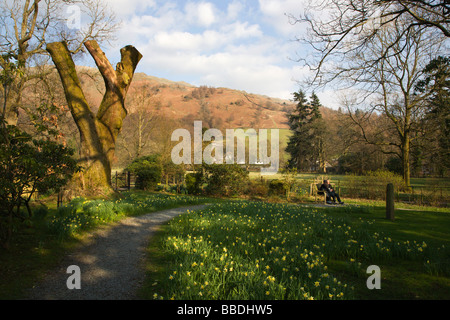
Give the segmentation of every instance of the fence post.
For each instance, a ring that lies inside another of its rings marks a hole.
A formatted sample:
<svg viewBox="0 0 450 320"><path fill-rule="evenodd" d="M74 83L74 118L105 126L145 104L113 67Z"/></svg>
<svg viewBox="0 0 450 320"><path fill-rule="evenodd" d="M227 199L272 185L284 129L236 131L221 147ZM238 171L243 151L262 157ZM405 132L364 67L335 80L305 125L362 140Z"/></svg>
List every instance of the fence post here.
<svg viewBox="0 0 450 320"><path fill-rule="evenodd" d="M59 208L62 204L63 200L62 202L62 191L59 191L57 195L57 208Z"/></svg>
<svg viewBox="0 0 450 320"><path fill-rule="evenodd" d="M129 170L127 173L127 179L128 191L130 191L131 187L131 175Z"/></svg>
<svg viewBox="0 0 450 320"><path fill-rule="evenodd" d="M387 186L386 191L386 219L393 221L395 220L394 209L394 185L391 183L390 182Z"/></svg>
<svg viewBox="0 0 450 320"><path fill-rule="evenodd" d="M339 181L338 179L338 194L341 198L343 195L341 193L340 179Z"/></svg>

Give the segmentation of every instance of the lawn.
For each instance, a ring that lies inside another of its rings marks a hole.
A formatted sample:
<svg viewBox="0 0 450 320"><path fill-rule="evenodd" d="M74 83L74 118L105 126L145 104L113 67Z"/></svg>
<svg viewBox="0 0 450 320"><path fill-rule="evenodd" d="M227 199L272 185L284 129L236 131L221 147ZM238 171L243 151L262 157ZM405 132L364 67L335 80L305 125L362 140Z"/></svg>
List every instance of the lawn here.
<svg viewBox="0 0 450 320"><path fill-rule="evenodd" d="M289 300L312 299L450 299L449 212L440 212L409 210L398 210L395 222L385 220L382 206L370 205L357 205L335 208L317 208L298 205L243 201L229 201L216 204L204 210L183 215L166 225L149 247L148 277L140 297L147 299L186 299L239 300L284 299ZM366 271L369 265L378 265L381 270L381 290L369 290L366 285L368 275Z"/></svg>
<svg viewBox="0 0 450 320"><path fill-rule="evenodd" d="M300 173L295 176L295 182L293 188L293 195L297 194L301 195L302 201L309 201L308 197L311 185L321 182L325 179L329 179L331 183L342 198L352 199L361 199L384 200L386 192L386 184L393 183L395 187L395 199L399 202L414 203L422 206L447 207L450 200L450 178L411 178L411 190L407 190L403 184L403 179L399 176L386 171L376 171L364 176L349 175L328 173L323 174L311 173ZM254 180L258 180L263 179L267 181L274 180L284 181L286 176L280 173L273 175L267 175L263 176L258 172L251 172L249 176Z"/></svg>

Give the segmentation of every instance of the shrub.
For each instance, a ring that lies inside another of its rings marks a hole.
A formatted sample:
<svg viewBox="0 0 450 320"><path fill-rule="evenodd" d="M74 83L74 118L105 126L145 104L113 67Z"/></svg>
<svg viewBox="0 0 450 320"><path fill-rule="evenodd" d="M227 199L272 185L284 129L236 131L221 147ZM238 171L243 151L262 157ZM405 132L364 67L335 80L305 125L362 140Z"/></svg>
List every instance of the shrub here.
<svg viewBox="0 0 450 320"><path fill-rule="evenodd" d="M78 169L76 161L72 156L73 150L50 140L39 140L13 126L7 126L0 118L0 244L5 247L9 247L13 232L17 229L17 222L22 222L33 215L29 203L33 194L37 191L45 193L51 189L57 191L67 183L71 177ZM27 208L28 218L20 212L23 205Z"/></svg>
<svg viewBox="0 0 450 320"><path fill-rule="evenodd" d="M271 180L269 184L269 192L271 195L275 195L282 196L286 195L286 189L285 184L284 182L280 180L274 179L275 180Z"/></svg>
<svg viewBox="0 0 450 320"><path fill-rule="evenodd" d="M198 182L197 183L203 182L207 184L206 191L208 194L215 195L229 196L243 194L249 181L248 171L247 171L237 164L230 165L224 164L210 164L212 165L203 164L202 167L201 179L197 178Z"/></svg>
<svg viewBox="0 0 450 320"><path fill-rule="evenodd" d="M247 183L246 191L245 193L250 196L262 197L266 197L267 196L269 192L269 188L267 183L263 181L259 180L250 180L248 184Z"/></svg>
<svg viewBox="0 0 450 320"><path fill-rule="evenodd" d="M201 191L200 182L201 182L201 178L198 173L188 173L185 178L186 187L188 194L198 195Z"/></svg>
<svg viewBox="0 0 450 320"><path fill-rule="evenodd" d="M405 189L405 185L402 176L390 171L379 169L375 171L371 171L367 172L368 179L373 183L375 180L376 184L382 185L381 186L381 193L382 191L385 195L385 189L387 184L392 183L397 191L398 190L404 191Z"/></svg>
<svg viewBox="0 0 450 320"><path fill-rule="evenodd" d="M159 155L152 155L139 158L133 161L127 168L128 170L136 175L136 188L142 190L154 190L159 182L161 181L162 173L162 166Z"/></svg>

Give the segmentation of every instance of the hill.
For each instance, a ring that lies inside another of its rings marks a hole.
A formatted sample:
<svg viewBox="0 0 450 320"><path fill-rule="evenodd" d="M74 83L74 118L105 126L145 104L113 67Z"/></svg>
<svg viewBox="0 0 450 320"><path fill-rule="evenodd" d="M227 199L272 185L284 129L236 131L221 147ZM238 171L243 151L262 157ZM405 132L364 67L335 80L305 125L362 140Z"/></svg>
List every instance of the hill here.
<svg viewBox="0 0 450 320"><path fill-rule="evenodd" d="M274 98L221 87L195 86L185 82L177 82L152 76L142 73L136 73L131 84L127 97L126 106L128 114L124 121L123 126L116 145L116 166L123 167L137 157L157 151L164 154L169 154L172 147L171 134L177 128L192 129L194 121L201 120L205 128L216 128L220 130L241 128L266 129L280 129L280 149L283 158L287 158L284 151L290 133L287 115L296 105L291 101ZM96 68L78 66L77 70L87 102L95 113L102 100L104 89L104 82L102 76ZM79 134L70 114L66 108L65 118L59 118L59 127L70 146L76 149L79 147ZM38 82L27 90L27 103L31 105L38 105L41 98L46 95L47 85ZM56 71L49 77L52 89L52 97L58 97L59 105L66 104L59 77ZM336 111L322 106L321 111L326 121L336 119ZM337 121L329 121L328 124L334 125Z"/></svg>
<svg viewBox="0 0 450 320"><path fill-rule="evenodd" d="M205 127L224 128L271 128L288 129L286 113L294 107L292 101L268 97L225 88L217 88L205 86L196 87L185 82L176 82L140 73L136 73L133 79L127 99L127 107L131 113L136 109L136 93L140 96L147 109L173 119L192 124L194 120L202 120ZM103 94L103 81L97 69L86 67L78 67L78 72L88 101L93 107L100 104Z"/></svg>

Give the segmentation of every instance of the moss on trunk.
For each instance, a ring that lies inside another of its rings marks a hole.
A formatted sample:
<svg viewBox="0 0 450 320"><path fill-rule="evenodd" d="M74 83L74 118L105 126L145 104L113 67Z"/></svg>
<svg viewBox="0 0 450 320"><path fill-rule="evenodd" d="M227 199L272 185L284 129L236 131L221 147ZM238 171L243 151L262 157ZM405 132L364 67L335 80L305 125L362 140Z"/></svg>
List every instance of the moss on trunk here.
<svg viewBox="0 0 450 320"><path fill-rule="evenodd" d="M85 97L70 53L65 42L58 42L47 44L47 50L51 56L60 76L69 108L79 131L81 144L80 155L80 161L83 171L76 175L70 188L76 189L77 194L104 194L112 191L111 180L111 167L115 152L116 139L121 130L123 121L127 114L125 107L125 97L134 74L135 69L142 56L134 47L130 46L121 49L122 58L115 71L95 40L85 42L85 46L93 58L105 81L106 91L97 114L92 113Z"/></svg>

